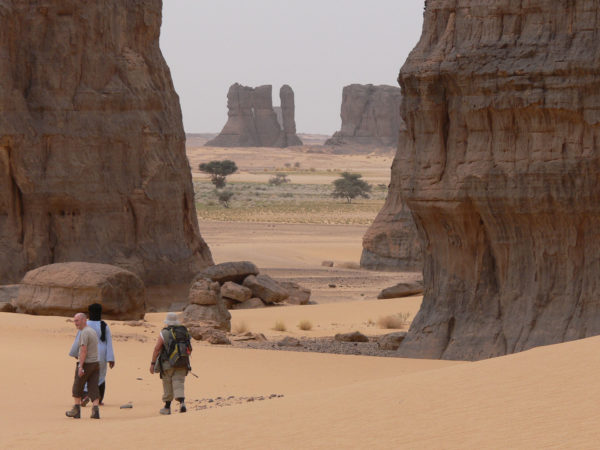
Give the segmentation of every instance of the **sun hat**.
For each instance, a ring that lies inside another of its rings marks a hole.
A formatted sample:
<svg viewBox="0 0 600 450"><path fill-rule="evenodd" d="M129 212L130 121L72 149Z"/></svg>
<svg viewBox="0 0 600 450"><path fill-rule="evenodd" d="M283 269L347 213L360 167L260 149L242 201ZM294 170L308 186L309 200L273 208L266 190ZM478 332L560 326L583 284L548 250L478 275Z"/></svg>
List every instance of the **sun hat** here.
<svg viewBox="0 0 600 450"><path fill-rule="evenodd" d="M177 314L174 312L168 312L166 316L166 318L164 322L167 326L173 326L182 324L179 321Z"/></svg>

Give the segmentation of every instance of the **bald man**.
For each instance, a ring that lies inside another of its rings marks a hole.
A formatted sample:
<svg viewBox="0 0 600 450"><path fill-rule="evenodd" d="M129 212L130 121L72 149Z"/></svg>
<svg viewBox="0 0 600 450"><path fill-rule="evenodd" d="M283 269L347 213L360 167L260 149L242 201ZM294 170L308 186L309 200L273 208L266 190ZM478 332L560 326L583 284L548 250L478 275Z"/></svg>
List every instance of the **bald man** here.
<svg viewBox="0 0 600 450"><path fill-rule="evenodd" d="M80 332L78 344L78 361L76 368L72 392L74 400L74 405L72 409L66 412L66 416L79 419L81 416L81 402L86 381L88 385L88 395L93 403L91 419L99 419L99 394L98 383L99 377L98 342L98 338L95 330L88 326L85 314L81 313L77 313L74 317L74 322L76 327Z"/></svg>

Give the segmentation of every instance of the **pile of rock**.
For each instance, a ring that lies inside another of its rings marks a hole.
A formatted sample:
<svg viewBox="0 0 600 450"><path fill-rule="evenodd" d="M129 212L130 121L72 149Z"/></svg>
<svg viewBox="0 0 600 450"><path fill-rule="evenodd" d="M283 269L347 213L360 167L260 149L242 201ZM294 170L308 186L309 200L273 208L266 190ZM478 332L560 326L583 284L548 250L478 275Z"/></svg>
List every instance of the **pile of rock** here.
<svg viewBox="0 0 600 450"><path fill-rule="evenodd" d="M209 267L197 274L191 284L188 299L188 303L183 310L182 322L190 329L193 338L200 340L206 340L212 343L228 343L225 333L231 330L231 315L227 309L241 309L258 308L285 302L289 304L308 304L310 297L311 291L292 282L279 282L266 275L260 274L258 268L251 262L243 261L218 264Z"/></svg>

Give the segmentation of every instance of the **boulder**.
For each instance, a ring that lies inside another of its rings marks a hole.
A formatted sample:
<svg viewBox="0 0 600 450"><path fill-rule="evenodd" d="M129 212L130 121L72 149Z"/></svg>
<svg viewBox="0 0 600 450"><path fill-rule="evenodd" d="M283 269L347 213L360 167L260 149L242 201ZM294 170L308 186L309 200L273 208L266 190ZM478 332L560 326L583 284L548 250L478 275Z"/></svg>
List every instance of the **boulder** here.
<svg viewBox="0 0 600 450"><path fill-rule="evenodd" d="M409 296L422 294L424 290L422 280L418 280L414 282L399 283L393 286L384 289L378 294L377 298L382 299L397 298Z"/></svg>
<svg viewBox="0 0 600 450"><path fill-rule="evenodd" d="M369 84L365 85L353 84L344 87L342 95L341 114L342 125L340 130L324 143L327 145L348 145L352 146L397 147L399 130L406 128L404 122L400 116L401 90L397 87L384 85L376 86Z"/></svg>
<svg viewBox="0 0 600 450"><path fill-rule="evenodd" d="M231 331L231 322L230 324L231 315L223 303L223 302L220 298L218 303L214 305L206 305L188 304L183 311L183 323L187 326L192 323L207 323L211 326L226 331Z"/></svg>
<svg viewBox="0 0 600 450"><path fill-rule="evenodd" d="M230 281L240 283L249 275L259 275L259 270L252 262L246 261L238 261L236 262L229 262L218 264L208 267L196 275L195 280L202 278L208 278L221 284Z"/></svg>
<svg viewBox="0 0 600 450"><path fill-rule="evenodd" d="M237 310L244 309L249 309L262 308L266 306L264 302L259 298L252 298L244 302L238 303L240 302L234 302L231 309Z"/></svg>
<svg viewBox="0 0 600 450"><path fill-rule="evenodd" d="M235 337L234 340L238 341L242 341L255 340L259 342L265 342L269 340L261 333L254 333L249 331Z"/></svg>
<svg viewBox="0 0 600 450"><path fill-rule="evenodd" d="M218 303L220 292L220 286L218 282L215 282L207 278L196 277L192 284L191 284L188 296L188 301L190 304L205 305L215 305Z"/></svg>
<svg viewBox="0 0 600 450"><path fill-rule="evenodd" d="M232 345L224 330L218 329L219 323L203 322L205 323L192 323L188 324L188 329L193 339L206 341L212 344L225 345Z"/></svg>
<svg viewBox="0 0 600 450"><path fill-rule="evenodd" d="M244 286L229 281L224 283L221 287L221 296L230 299L235 300L238 302L244 302L252 297L252 291L248 288Z"/></svg>
<svg viewBox="0 0 600 450"><path fill-rule="evenodd" d="M325 260L321 262L321 266L328 267L332 267L334 266L334 262L330 260Z"/></svg>
<svg viewBox="0 0 600 450"><path fill-rule="evenodd" d="M99 302L103 308L103 319L130 320L143 319L145 312L145 286L138 276L131 272L112 265L77 262L52 264L35 269L27 273L21 283L16 304L18 312L37 315L71 316L78 312L87 312L88 305Z"/></svg>
<svg viewBox="0 0 600 450"><path fill-rule="evenodd" d="M377 337L377 341L378 347L382 350L397 350L407 334L407 332L402 331L398 332L391 333Z"/></svg>
<svg viewBox="0 0 600 450"><path fill-rule="evenodd" d="M307 288L305 288L294 282L278 281L279 285L285 289L288 294L288 298L284 301L289 304L300 305L305 305L310 302L311 290Z"/></svg>
<svg viewBox="0 0 600 450"><path fill-rule="evenodd" d="M200 235L195 207L191 173L185 150L185 137L179 100L167 65L159 47L162 2L93 2L50 0L34 5L19 0L0 1L0 112L0 284L18 283L28 270L54 263L79 261L114 265L137 274L146 285L189 283L195 273L213 262L210 251Z"/></svg>
<svg viewBox="0 0 600 450"><path fill-rule="evenodd" d="M244 279L243 285L250 289L254 297L258 297L266 303L277 303L286 300L289 296L288 292L271 277L267 275L250 275Z"/></svg>
<svg viewBox="0 0 600 450"><path fill-rule="evenodd" d="M355 332L344 333L340 333L335 335L334 338L336 341L345 342L367 342L369 341L368 337L361 333L357 331L353 331Z"/></svg>
<svg viewBox="0 0 600 450"><path fill-rule="evenodd" d="M392 172L410 209L423 242L425 294L420 309L398 351L407 357L479 360L600 334L600 258L600 190L597 183L600 170L600 85L597 81L600 45L594 25L600 13L600 3L586 1L558 2L551 0L529 0L525 2L484 2L472 0L427 0L424 15L423 34L398 74L403 93L402 114L409 127L399 146L403 149Z"/></svg>

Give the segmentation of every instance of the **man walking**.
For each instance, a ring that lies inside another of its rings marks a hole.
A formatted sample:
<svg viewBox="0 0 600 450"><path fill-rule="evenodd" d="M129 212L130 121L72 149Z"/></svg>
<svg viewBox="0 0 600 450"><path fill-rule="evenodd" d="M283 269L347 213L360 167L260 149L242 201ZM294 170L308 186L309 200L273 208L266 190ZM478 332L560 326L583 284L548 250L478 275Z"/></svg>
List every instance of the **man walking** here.
<svg viewBox="0 0 600 450"><path fill-rule="evenodd" d="M190 335L186 327L181 325L175 312L168 312L165 321L166 327L162 329L157 340L152 356L150 368L150 373L160 372L160 376L163 384L163 395L162 399L165 403L163 408L159 412L164 415L171 415L171 403L174 398L180 403L180 407L179 411L182 413L186 412L184 388L185 378L191 369L189 358L191 351Z"/></svg>
<svg viewBox="0 0 600 450"><path fill-rule="evenodd" d="M77 345L78 349L78 361L76 368L72 391L74 401L74 405L71 410L66 412L66 416L74 418L80 418L81 402L85 384L88 383L88 395L93 403L91 419L100 419L99 410L99 391L98 387L99 373L98 350L98 338L96 333L91 327L87 326L87 319L84 313L77 313L74 317L75 326L80 331Z"/></svg>

